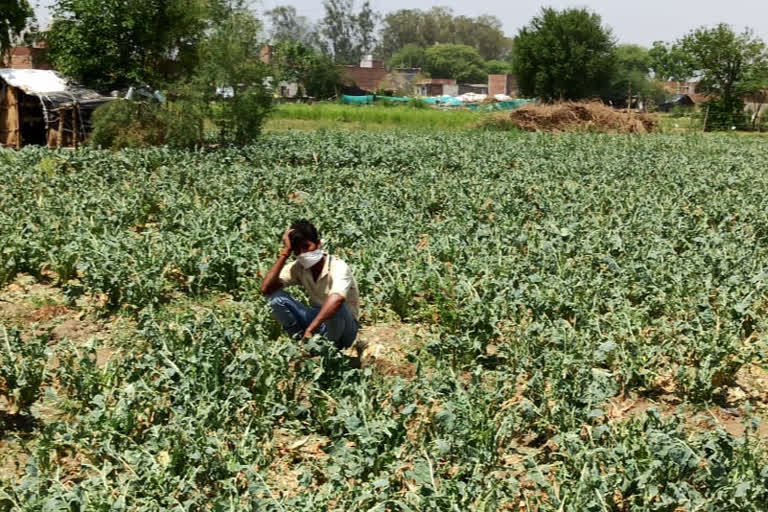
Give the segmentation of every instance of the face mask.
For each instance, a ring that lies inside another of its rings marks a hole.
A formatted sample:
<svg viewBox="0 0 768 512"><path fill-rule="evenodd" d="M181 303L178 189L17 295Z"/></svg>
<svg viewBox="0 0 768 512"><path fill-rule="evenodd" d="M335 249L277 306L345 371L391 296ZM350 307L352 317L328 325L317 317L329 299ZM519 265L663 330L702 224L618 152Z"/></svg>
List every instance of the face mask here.
<svg viewBox="0 0 768 512"><path fill-rule="evenodd" d="M316 264L323 258L324 252L320 249L316 249L316 250L303 253L297 256L297 260L302 267L306 269L310 268Z"/></svg>

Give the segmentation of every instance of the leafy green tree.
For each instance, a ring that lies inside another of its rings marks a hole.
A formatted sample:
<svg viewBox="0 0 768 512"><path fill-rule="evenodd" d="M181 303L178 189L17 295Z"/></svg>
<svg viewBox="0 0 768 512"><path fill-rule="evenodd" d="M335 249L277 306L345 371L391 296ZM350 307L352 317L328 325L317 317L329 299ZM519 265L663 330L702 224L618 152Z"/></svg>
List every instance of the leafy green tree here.
<svg viewBox="0 0 768 512"><path fill-rule="evenodd" d="M422 47L411 43L406 45L395 53L389 61L389 66L394 67L419 68L425 68L426 64L426 50Z"/></svg>
<svg viewBox="0 0 768 512"><path fill-rule="evenodd" d="M319 31L324 40L324 47L337 63L352 64L359 62L360 58L372 49L376 43L375 28L379 16L372 8L368 0L364 0L359 12L355 13L355 0L324 0L323 5L325 14L319 25Z"/></svg>
<svg viewBox="0 0 768 512"><path fill-rule="evenodd" d="M53 21L47 36L50 49L50 60L57 69L90 85L98 87L112 87L134 82L152 82L169 79L189 71L197 65L198 47L211 23L226 7L221 0L170 0L163 2L155 0L58 0L53 7Z"/></svg>
<svg viewBox="0 0 768 512"><path fill-rule="evenodd" d="M216 101L216 108L212 109L212 119L219 129L219 140L224 143L245 144L252 142L260 133L263 123L271 109L271 98L265 86L268 69L260 60L260 52L263 41L261 22L246 8L240 2L232 2L226 16L218 20L201 46L200 65L195 78L196 90L200 92L204 101L209 104ZM215 97L215 89L212 85L233 88L233 96L222 101Z"/></svg>
<svg viewBox="0 0 768 512"><path fill-rule="evenodd" d="M501 20L495 16L483 15L475 18L460 16L453 18L453 39L444 41L471 46L476 49L483 59L495 60L506 58L511 50L511 39L506 37L503 31Z"/></svg>
<svg viewBox="0 0 768 512"><path fill-rule="evenodd" d="M141 104L128 101L110 102L96 112L91 140L93 144L111 148L165 144L176 147L195 147L212 138L218 143L243 145L252 142L260 133L263 123L271 109L271 96L265 86L268 68L260 59L263 34L261 22L240 1L232 0L221 3L212 11L207 30L196 48L198 64L193 71L168 84L168 97L172 99L164 103ZM204 126L210 122L217 128L211 136L204 133ZM226 90L232 93L226 97L217 94L217 90Z"/></svg>
<svg viewBox="0 0 768 512"><path fill-rule="evenodd" d="M615 61L615 43L610 29L603 26L600 16L585 9L567 9L560 11L550 8L544 8L539 16L534 17L528 26L522 28L515 39L513 51L513 64L521 92L525 96L542 98L547 101L560 100L575 100L597 95L611 77Z"/></svg>
<svg viewBox="0 0 768 512"><path fill-rule="evenodd" d="M384 57L389 58L409 43L426 48L438 44L462 44L474 47L484 59L502 59L508 54L511 47L511 40L504 35L500 19L493 16L485 15L474 18L454 15L452 10L444 7L434 7L429 10L409 9L402 9L388 14L384 17L379 37L380 43L377 52Z"/></svg>
<svg viewBox="0 0 768 512"><path fill-rule="evenodd" d="M296 8L288 5L286 6L278 6L264 13L270 22L270 40L274 43L281 43L293 41L307 44L311 44L316 36L313 25L307 17L298 15Z"/></svg>
<svg viewBox="0 0 768 512"><path fill-rule="evenodd" d="M655 41L649 51L650 67L652 69L656 79L664 81L685 81L690 79L693 75L695 70L695 66L691 55L686 52L678 45L668 44L661 41Z"/></svg>
<svg viewBox="0 0 768 512"><path fill-rule="evenodd" d="M485 81L487 77L483 60L476 49L466 45L446 44L439 44L426 49L426 63L425 70L434 78L454 78L459 82L472 82Z"/></svg>
<svg viewBox="0 0 768 512"><path fill-rule="evenodd" d="M681 49L690 56L701 78L696 88L699 92L711 94L720 98L726 103L730 103L733 99L742 97L746 94L754 91L755 84L750 78L762 74L768 67L768 54L765 43L749 29L738 35L727 24L720 24L712 28L701 27L684 36L679 43Z"/></svg>
<svg viewBox="0 0 768 512"><path fill-rule="evenodd" d="M513 68L511 63L503 60L491 60L485 62L485 66L488 74L513 74Z"/></svg>
<svg viewBox="0 0 768 512"><path fill-rule="evenodd" d="M625 44L617 46L615 54L616 60L613 74L608 89L601 95L616 101L625 100L630 95L645 98L651 96L654 90L654 84L650 77L650 70L651 60L648 50L642 46L630 44Z"/></svg>
<svg viewBox="0 0 768 512"><path fill-rule="evenodd" d="M18 36L27 25L28 21L33 15L32 10L26 0L0 0L0 61L12 47L13 39Z"/></svg>
<svg viewBox="0 0 768 512"><path fill-rule="evenodd" d="M356 24L356 30L358 50L361 56L369 53L374 47L377 41L376 37L375 29L379 19L380 15L372 9L369 0L364 0L360 10L355 18Z"/></svg>
<svg viewBox="0 0 768 512"><path fill-rule="evenodd" d="M296 82L306 95L319 99L329 98L337 95L342 83L342 76L339 67L335 65L329 57L307 45L299 42L286 42L275 45L273 53L275 74L275 78L280 81Z"/></svg>

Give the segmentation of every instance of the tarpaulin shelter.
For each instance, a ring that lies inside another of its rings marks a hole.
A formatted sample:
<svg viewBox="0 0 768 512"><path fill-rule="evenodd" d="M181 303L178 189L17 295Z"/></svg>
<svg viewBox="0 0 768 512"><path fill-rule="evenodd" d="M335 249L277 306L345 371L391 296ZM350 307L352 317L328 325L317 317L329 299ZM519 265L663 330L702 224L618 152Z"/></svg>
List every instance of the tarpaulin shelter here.
<svg viewBox="0 0 768 512"><path fill-rule="evenodd" d="M97 107L113 99L91 90L70 84L54 71L46 70L0 68L0 145L18 148L26 144L46 145L50 147L76 147L84 141L90 128L91 114Z"/></svg>

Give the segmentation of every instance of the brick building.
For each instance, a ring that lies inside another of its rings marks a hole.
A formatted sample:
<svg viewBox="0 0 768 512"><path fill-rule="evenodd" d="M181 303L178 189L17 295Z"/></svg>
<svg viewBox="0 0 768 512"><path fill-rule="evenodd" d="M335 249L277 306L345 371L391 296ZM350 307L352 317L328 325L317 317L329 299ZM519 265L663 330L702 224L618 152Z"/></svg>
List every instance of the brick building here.
<svg viewBox="0 0 768 512"><path fill-rule="evenodd" d="M488 94L492 96L499 94L503 94L514 98L518 96L517 80L515 76L507 74L493 74L488 76Z"/></svg>
<svg viewBox="0 0 768 512"><path fill-rule="evenodd" d="M342 68L343 81L353 83L363 90L374 92L379 88L382 81L386 78L389 73L382 60L375 60L369 55L363 58L359 66L347 65Z"/></svg>
<svg viewBox="0 0 768 512"><path fill-rule="evenodd" d="M37 43L32 46L20 46L12 49L8 58L3 61L0 67L4 67L14 69L39 69L48 70L52 69L48 63L46 57L47 49L44 43Z"/></svg>

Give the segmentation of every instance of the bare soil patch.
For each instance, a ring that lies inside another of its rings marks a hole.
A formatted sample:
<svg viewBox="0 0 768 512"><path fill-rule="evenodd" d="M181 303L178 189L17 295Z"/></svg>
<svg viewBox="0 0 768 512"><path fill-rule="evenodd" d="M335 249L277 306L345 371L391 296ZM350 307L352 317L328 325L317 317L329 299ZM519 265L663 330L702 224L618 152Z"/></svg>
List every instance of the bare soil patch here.
<svg viewBox="0 0 768 512"><path fill-rule="evenodd" d="M265 449L274 451L275 457L267 470L267 482L277 498L287 498L292 497L300 493L302 488L299 482L299 478L306 468L304 466L323 463L328 454L323 449L331 443L327 438L318 435L296 436L283 429L275 429L271 440L266 444Z"/></svg>
<svg viewBox="0 0 768 512"><path fill-rule="evenodd" d="M677 406L677 400L668 400L662 396L657 402L643 397L637 397L622 399L614 398L608 402L606 411L609 421L625 421L643 416L650 408L655 408L664 419L679 413L685 417L685 429L700 431L714 430L720 427L733 437L740 438L744 437L746 430L745 426L746 412L740 407L712 407L702 410L696 410L689 406ZM757 436L768 437L768 418L763 418L756 427Z"/></svg>
<svg viewBox="0 0 768 512"><path fill-rule="evenodd" d="M358 336L366 346L361 357L363 366L372 366L376 371L385 376L399 376L410 380L416 375L417 366L408 360L408 354L417 351L424 343L423 332L418 325L398 323L382 323L366 327L361 330Z"/></svg>

